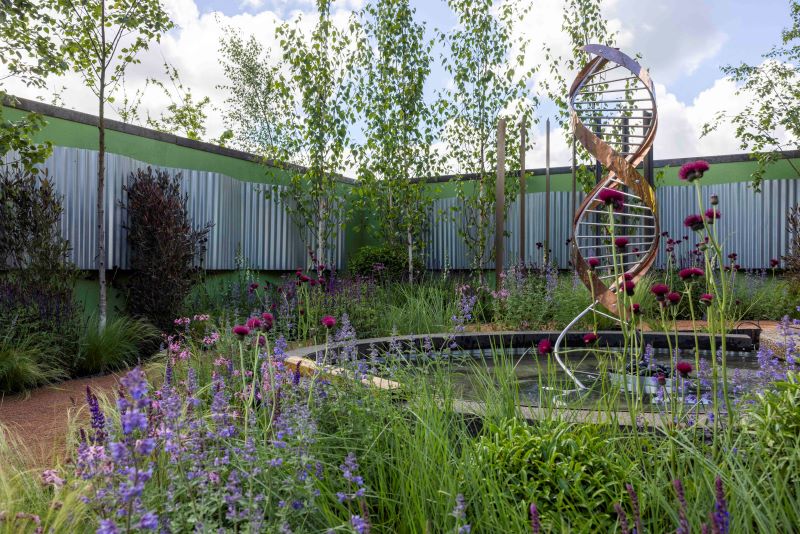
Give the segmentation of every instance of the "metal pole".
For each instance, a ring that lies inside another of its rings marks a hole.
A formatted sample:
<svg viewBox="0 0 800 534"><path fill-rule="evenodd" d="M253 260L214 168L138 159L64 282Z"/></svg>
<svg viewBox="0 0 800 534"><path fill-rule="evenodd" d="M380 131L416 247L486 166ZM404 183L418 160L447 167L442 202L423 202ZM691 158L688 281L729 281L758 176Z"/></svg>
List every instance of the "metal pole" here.
<svg viewBox="0 0 800 534"><path fill-rule="evenodd" d="M505 187L505 143L506 123L505 119L498 120L497 143L497 171L495 197L495 282L497 290L501 289L501 275L503 270L504 260L504 221L505 199L504 193Z"/></svg>
<svg viewBox="0 0 800 534"><path fill-rule="evenodd" d="M544 262L548 263L549 259L550 241L550 121L548 117L546 121L546 189L545 204L545 229L544 252Z"/></svg>
<svg viewBox="0 0 800 534"><path fill-rule="evenodd" d="M520 235L519 240L519 259L523 266L526 262L526 186L525 163L526 141L526 125L523 119L520 125L520 163L519 186L519 231Z"/></svg>

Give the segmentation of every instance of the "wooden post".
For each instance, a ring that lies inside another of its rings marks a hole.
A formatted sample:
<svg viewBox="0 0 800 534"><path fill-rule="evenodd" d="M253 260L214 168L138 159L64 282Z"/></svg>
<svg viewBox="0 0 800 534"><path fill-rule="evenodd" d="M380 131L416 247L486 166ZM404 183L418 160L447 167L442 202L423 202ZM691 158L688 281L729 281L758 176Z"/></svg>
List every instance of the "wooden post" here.
<svg viewBox="0 0 800 534"><path fill-rule="evenodd" d="M546 177L545 216L545 228L544 251L543 259L545 264L549 262L550 240L550 156L550 121L548 117L546 121L546 163L545 167Z"/></svg>
<svg viewBox="0 0 800 534"><path fill-rule="evenodd" d="M523 266L526 262L526 186L525 163L526 141L526 125L523 119L520 125L520 158L519 191L519 231L520 235L519 240L519 259Z"/></svg>
<svg viewBox="0 0 800 534"><path fill-rule="evenodd" d="M503 245L504 233L504 222L505 200L504 192L505 188L505 144L506 120L501 118L498 122L497 141L497 171L495 195L495 271L496 278L495 283L497 291L501 288L501 275L503 271L504 259L504 249Z"/></svg>

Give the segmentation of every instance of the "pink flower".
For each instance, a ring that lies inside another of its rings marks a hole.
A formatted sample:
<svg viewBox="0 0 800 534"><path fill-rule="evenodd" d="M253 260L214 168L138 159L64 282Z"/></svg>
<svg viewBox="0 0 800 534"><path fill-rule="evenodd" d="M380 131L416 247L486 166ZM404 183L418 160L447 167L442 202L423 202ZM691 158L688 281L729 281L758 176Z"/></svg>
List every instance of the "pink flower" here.
<svg viewBox="0 0 800 534"><path fill-rule="evenodd" d="M659 300L663 300L663 298L670 290L668 286L664 284L655 284L651 287L651 291Z"/></svg>
<svg viewBox="0 0 800 534"><path fill-rule="evenodd" d="M697 214L693 214L688 216L684 219L684 226L690 228L694 231L699 231L704 228L704 224L703 217Z"/></svg>
<svg viewBox="0 0 800 534"><path fill-rule="evenodd" d="M329 329L333 328L336 324L336 320L333 316L327 315L323 317L322 316L321 323L325 328Z"/></svg>
<svg viewBox="0 0 800 534"><path fill-rule="evenodd" d="M720 219L721 215L719 210L715 208L710 208L705 212L705 216L709 224L713 224L715 220Z"/></svg>
<svg viewBox="0 0 800 534"><path fill-rule="evenodd" d="M593 270L599 266L600 266L601 262L597 257L592 257L587 260L587 262L588 266Z"/></svg>
<svg viewBox="0 0 800 534"><path fill-rule="evenodd" d="M702 177L704 173L709 170L710 166L706 161L702 160L687 163L682 166L679 171L679 178L682 180L691 182Z"/></svg>
<svg viewBox="0 0 800 534"><path fill-rule="evenodd" d="M539 355L543 355L551 353L553 350L553 346L548 338L542 338L538 343L537 348Z"/></svg>
<svg viewBox="0 0 800 534"><path fill-rule="evenodd" d="M617 237L614 241L615 246L619 249L623 249L628 244L629 240L625 237Z"/></svg>
<svg viewBox="0 0 800 534"><path fill-rule="evenodd" d="M597 341L598 340L598 336L594 333L588 333L583 336L583 340L586 345L591 344Z"/></svg>
<svg viewBox="0 0 800 534"><path fill-rule="evenodd" d="M619 210L623 208L624 201L624 197L623 193L617 190L609 188L604 188L599 191L596 198L608 206L613 206L614 210Z"/></svg>
<svg viewBox="0 0 800 534"><path fill-rule="evenodd" d="M693 367L690 362L685 361L681 361L676 364L676 370L680 373L683 378L685 378L693 371Z"/></svg>
<svg viewBox="0 0 800 534"><path fill-rule="evenodd" d="M250 328L244 325L237 325L233 327L232 332L236 335L240 337L244 337L250 334Z"/></svg>

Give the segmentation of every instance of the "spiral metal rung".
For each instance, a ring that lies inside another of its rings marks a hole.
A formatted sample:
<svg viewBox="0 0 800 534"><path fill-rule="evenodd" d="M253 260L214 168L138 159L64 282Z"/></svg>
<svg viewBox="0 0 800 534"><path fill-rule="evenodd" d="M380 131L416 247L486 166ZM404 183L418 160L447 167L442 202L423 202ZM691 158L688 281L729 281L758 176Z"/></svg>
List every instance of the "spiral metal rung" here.
<svg viewBox="0 0 800 534"><path fill-rule="evenodd" d="M586 45L583 50L594 56L578 74L569 92L570 114L575 138L609 171L579 206L574 217L572 242L575 267L581 280L594 293L595 301L577 316L559 335L554 348L556 361L581 390L586 387L567 367L562 360L561 346L567 334L580 319L590 312L600 314L619 322L625 320L625 312L619 309L616 289L627 273L635 283L651 268L656 258L660 233L656 208L655 191L636 169L651 150L658 122L654 86L648 72L633 59L616 49L601 45ZM623 205L609 216L609 210L597 196L606 188L622 192L624 200ZM615 274L613 262L614 252L613 237L626 236L628 247L616 254L620 275ZM601 263L593 270L589 266L586 259L596 257ZM612 237L609 218L614 221L614 233ZM601 304L609 314L596 310Z"/></svg>

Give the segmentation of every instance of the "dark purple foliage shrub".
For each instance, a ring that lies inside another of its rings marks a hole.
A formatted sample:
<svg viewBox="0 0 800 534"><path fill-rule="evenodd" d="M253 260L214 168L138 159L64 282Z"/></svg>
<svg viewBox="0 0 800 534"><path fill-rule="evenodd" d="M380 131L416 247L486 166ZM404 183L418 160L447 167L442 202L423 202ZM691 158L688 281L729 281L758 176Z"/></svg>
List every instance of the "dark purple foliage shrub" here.
<svg viewBox="0 0 800 534"><path fill-rule="evenodd" d="M170 328L174 317L178 316L183 301L198 278L200 267L205 256L207 237L212 225L208 222L195 228L189 218L187 207L188 195L180 192L180 175L172 176L166 171L148 168L131 174L127 185L122 187L126 198L127 222L126 227L131 250L131 268L133 272L127 286L127 305L132 314L145 317L162 329Z"/></svg>

